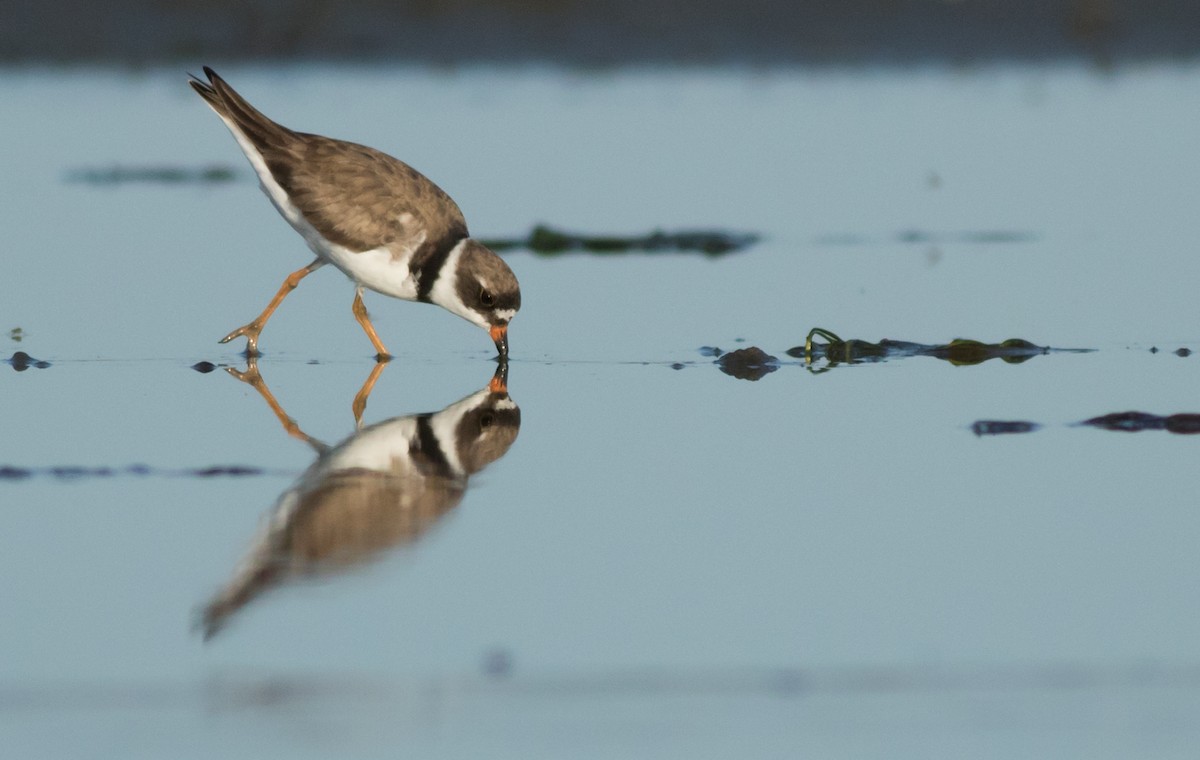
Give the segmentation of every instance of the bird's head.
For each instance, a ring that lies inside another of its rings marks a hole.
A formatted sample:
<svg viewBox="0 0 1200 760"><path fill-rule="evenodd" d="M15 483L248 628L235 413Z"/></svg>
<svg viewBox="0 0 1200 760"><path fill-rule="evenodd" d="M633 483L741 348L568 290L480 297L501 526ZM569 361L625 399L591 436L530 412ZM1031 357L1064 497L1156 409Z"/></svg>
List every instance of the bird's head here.
<svg viewBox="0 0 1200 760"><path fill-rule="evenodd" d="M451 256L455 259L453 273L444 287L435 286L432 296L435 302L488 331L501 357L508 357L507 331L509 323L522 305L518 281L509 266L492 250L475 240L467 237Z"/></svg>

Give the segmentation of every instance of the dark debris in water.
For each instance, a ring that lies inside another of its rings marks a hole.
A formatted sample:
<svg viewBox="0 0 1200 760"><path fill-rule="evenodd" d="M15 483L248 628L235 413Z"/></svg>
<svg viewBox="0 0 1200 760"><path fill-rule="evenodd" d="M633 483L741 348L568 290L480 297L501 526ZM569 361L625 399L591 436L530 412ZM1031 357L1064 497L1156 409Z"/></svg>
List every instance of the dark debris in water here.
<svg viewBox="0 0 1200 760"><path fill-rule="evenodd" d="M1200 414L1192 413L1183 413L1166 416L1160 416L1144 412L1128 411L1129 412L1114 413L1085 420L1079 424L1113 431L1128 432L1138 432L1152 430L1163 430L1178 434L1200 434Z"/></svg>
<svg viewBox="0 0 1200 760"><path fill-rule="evenodd" d="M777 358L768 354L756 346L752 346L723 354L715 362L724 373L739 379L756 381L779 368L779 362Z"/></svg>
<svg viewBox="0 0 1200 760"><path fill-rule="evenodd" d="M1035 432L1040 426L1036 423L1025 421L980 420L972 424L971 428L976 436L989 436Z"/></svg>
<svg viewBox="0 0 1200 760"><path fill-rule="evenodd" d="M49 368L52 365L48 362L43 360L39 360L32 357L24 351L17 351L7 361L16 371L22 372L32 367L39 369Z"/></svg>
<svg viewBox="0 0 1200 760"><path fill-rule="evenodd" d="M701 356L716 358L720 356L725 352L721 349L714 346L703 346L698 350Z"/></svg>
<svg viewBox="0 0 1200 760"><path fill-rule="evenodd" d="M997 343L987 343L975 340L958 338L944 344L925 344L884 339L876 343L855 339L844 340L824 328L815 328L809 332L804 345L790 348L787 355L810 362L824 358L831 365L876 362L915 356L928 356L946 361L956 366L976 365L997 357L1008 364L1018 364L1037 356L1057 352L1086 352L1092 349L1058 349L1040 346L1023 339L1010 339ZM825 338L825 343L814 342L813 337Z"/></svg>
<svg viewBox="0 0 1200 760"><path fill-rule="evenodd" d="M22 328L18 326L13 328L9 332L9 336L12 341L17 343L21 342L24 336L24 333Z"/></svg>
<svg viewBox="0 0 1200 760"><path fill-rule="evenodd" d="M137 183L168 184L211 184L229 182L237 179L239 175L238 171L230 166L213 164L199 167L169 166L137 166L83 167L70 170L66 175L67 182L104 186Z"/></svg>
<svg viewBox="0 0 1200 760"><path fill-rule="evenodd" d="M1185 358L1188 357L1193 353L1191 349L1186 347L1181 347L1171 352L1176 356ZM1157 346L1153 346L1148 350L1152 354L1157 354L1161 351Z"/></svg>
<svg viewBox="0 0 1200 760"><path fill-rule="evenodd" d="M204 360L191 365L191 368L197 372L205 374L213 372L217 367L217 365L211 362Z"/></svg>
<svg viewBox="0 0 1200 760"><path fill-rule="evenodd" d="M502 679L512 675L514 664L513 652L509 648L497 647L485 652L482 663L482 673L489 678Z"/></svg>
<svg viewBox="0 0 1200 760"><path fill-rule="evenodd" d="M39 477L68 481L73 480L120 477L141 477L202 478L295 475L291 473L246 465L219 465L196 468L173 469L167 468L156 468L143 464L135 464L122 467L99 466L95 467L75 466L21 467L10 465L0 465L0 481L16 481Z"/></svg>
<svg viewBox="0 0 1200 760"><path fill-rule="evenodd" d="M590 235L567 232L543 225L537 225L526 238L483 240L484 244L496 251L527 249L541 255L557 255L576 252L604 255L637 252L653 253L664 252L694 252L713 257L737 252L759 241L757 234L702 230L667 232L657 230L641 236Z"/></svg>

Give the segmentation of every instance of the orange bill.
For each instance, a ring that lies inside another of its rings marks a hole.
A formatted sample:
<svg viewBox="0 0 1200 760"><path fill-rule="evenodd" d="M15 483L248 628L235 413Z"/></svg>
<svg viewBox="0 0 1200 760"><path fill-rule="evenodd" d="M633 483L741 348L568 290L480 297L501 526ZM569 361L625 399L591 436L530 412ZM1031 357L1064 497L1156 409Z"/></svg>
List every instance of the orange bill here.
<svg viewBox="0 0 1200 760"><path fill-rule="evenodd" d="M490 328L489 333L495 344L498 352L501 357L508 357L508 351L507 324L493 324Z"/></svg>

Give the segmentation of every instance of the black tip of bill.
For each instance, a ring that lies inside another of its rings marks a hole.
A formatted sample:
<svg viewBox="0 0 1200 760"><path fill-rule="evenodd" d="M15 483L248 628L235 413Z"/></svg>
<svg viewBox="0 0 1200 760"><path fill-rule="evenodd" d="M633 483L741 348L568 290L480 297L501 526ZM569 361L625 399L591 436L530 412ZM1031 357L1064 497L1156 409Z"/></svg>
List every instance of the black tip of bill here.
<svg viewBox="0 0 1200 760"><path fill-rule="evenodd" d="M507 324L503 325L493 325L489 332L494 341L500 359L504 360L508 359L509 349L507 331Z"/></svg>

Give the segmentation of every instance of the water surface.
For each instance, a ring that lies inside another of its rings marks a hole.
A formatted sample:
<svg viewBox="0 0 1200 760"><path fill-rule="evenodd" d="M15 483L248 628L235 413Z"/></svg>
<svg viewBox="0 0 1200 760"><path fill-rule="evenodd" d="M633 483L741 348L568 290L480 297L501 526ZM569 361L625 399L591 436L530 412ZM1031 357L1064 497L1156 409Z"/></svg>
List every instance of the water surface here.
<svg viewBox="0 0 1200 760"><path fill-rule="evenodd" d="M195 625L204 605L230 577L279 498L313 461L312 448L288 436L260 394L222 370L246 367L235 346L214 341L253 316L307 252L258 191L231 138L172 69L139 73L9 70L0 75L0 131L19 149L0 156L6 249L0 287L0 337L51 367L0 371L5 417L0 463L40 472L0 484L0 727L16 755L303 757L352 756L672 757L1189 756L1197 741L1197 514L1190 479L1200 439L1158 431L1130 434L1072 426L1111 412L1196 413L1196 359L1171 353L1195 345L1197 121L1200 69L1168 64L1102 74L1077 67L764 72L648 70L593 77L552 72L298 66L218 69L267 113L290 126L374 144L411 162L455 196L479 237L522 238L538 223L606 236L711 228L762 235L757 246L719 258L685 253L617 256L505 254L522 283L525 305L513 325L508 393L521 410L520 434L501 458L471 477L460 502L416 541L383 552L356 570L264 593L207 643ZM353 400L374 366L371 347L350 315L351 286L328 268L303 282L265 329L259 368L279 406L309 435L332 444L354 434ZM366 425L438 412L486 386L495 369L486 335L439 310L367 296L376 326L397 357L380 376L363 414ZM962 367L920 356L813 372L786 354L816 325L853 339L945 343L956 337L1097 350ZM701 348L754 346L782 359L779 369L752 383L723 374ZM185 169L198 181L80 182L78 173L117 167ZM42 468L136 465L153 474L62 479ZM970 426L979 419L1037 421L1031 435L975 437ZM253 466L261 475L200 478L169 473L218 465ZM233 179L203 180L211 166L232 168Z"/></svg>

